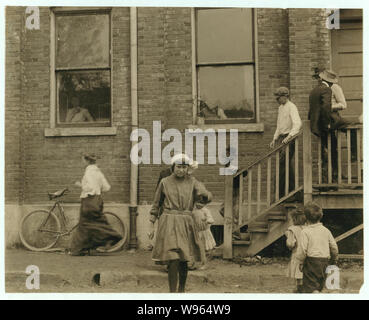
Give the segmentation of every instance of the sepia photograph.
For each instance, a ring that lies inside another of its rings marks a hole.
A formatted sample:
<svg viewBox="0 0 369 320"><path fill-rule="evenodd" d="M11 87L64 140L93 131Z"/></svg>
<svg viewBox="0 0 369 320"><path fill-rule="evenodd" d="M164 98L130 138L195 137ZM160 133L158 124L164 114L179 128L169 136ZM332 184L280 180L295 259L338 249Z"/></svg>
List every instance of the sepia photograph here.
<svg viewBox="0 0 369 320"><path fill-rule="evenodd" d="M4 155L4 226L5 294L63 293L133 293L158 294L220 294L231 300L234 294L313 294L324 296L331 294L359 294L364 282L364 245L363 186L364 182L363 81L363 8L297 8L249 7L245 4L218 6L128 6L115 6L22 6L4 5ZM142 314L155 312L145 305Z"/></svg>

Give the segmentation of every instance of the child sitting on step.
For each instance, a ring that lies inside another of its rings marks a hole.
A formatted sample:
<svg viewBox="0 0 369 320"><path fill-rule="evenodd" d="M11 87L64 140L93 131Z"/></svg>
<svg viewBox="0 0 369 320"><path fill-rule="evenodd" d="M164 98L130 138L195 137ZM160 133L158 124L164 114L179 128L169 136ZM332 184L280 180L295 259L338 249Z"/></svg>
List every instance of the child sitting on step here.
<svg viewBox="0 0 369 320"><path fill-rule="evenodd" d="M338 247L331 233L320 221L323 216L322 208L318 205L312 202L304 206L304 213L306 217L307 223L306 227L301 231L301 245L297 248L296 258L299 260L301 269L303 274L303 281L300 292L305 293L317 293L321 292L325 285L326 277L326 269L329 264L336 264L338 257Z"/></svg>
<svg viewBox="0 0 369 320"><path fill-rule="evenodd" d="M296 288L295 293L300 292L302 284L303 275L300 269L300 265L299 261L296 257L297 248L301 245L301 234L305 224L306 220L303 210L299 209L294 210L291 215L293 225L289 227L285 233L286 239L286 244L288 248L292 251L290 260L287 271L287 276L291 278L295 279L296 284Z"/></svg>

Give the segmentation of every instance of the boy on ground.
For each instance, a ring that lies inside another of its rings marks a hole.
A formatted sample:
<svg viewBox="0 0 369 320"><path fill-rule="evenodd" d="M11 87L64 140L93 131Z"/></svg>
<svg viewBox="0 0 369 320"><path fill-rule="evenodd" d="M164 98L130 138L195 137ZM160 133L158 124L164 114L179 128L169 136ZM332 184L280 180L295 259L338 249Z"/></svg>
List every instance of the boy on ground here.
<svg viewBox="0 0 369 320"><path fill-rule="evenodd" d="M318 205L314 203L308 203L304 208L304 213L306 217L307 223L306 227L301 231L301 244L298 248L296 255L296 257L299 261L303 274L303 283L300 289L302 293L316 293L321 292L324 287L326 278L326 269L329 264L336 264L338 256L338 247L331 233L320 221L323 216L322 208Z"/></svg>

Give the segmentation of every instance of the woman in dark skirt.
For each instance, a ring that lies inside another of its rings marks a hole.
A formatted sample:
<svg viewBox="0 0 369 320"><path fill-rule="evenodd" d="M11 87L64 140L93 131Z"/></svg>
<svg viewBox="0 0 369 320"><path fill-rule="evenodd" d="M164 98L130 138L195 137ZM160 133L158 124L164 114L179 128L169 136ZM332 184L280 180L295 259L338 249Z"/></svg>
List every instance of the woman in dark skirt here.
<svg viewBox="0 0 369 320"><path fill-rule="evenodd" d="M187 276L188 267L187 264L190 261L201 261L201 241L199 237L196 225L201 223L201 217L193 216L192 212L195 202L201 199L202 202L207 203L211 202L211 193L207 191L203 184L196 180L195 178L188 175L188 168L191 160L185 155L180 154L173 157L172 162L172 174L161 180L156 192L152 208L150 212L151 229L149 235L151 239L154 234L154 225L155 221L158 217L160 207L164 207L159 219L156 240L154 247L152 257L154 261L168 262L168 279L170 292L184 292Z"/></svg>
<svg viewBox="0 0 369 320"><path fill-rule="evenodd" d="M81 158L86 166L84 175L81 182L77 180L76 185L82 188L81 198L80 217L79 223L72 237L70 248L70 255L79 256L89 254L90 249L100 249L100 251L104 251L121 240L122 238L109 224L103 212L103 201L101 195L102 192L106 192L110 190L110 186L103 174L97 166L96 163L96 157L93 155L85 155Z"/></svg>

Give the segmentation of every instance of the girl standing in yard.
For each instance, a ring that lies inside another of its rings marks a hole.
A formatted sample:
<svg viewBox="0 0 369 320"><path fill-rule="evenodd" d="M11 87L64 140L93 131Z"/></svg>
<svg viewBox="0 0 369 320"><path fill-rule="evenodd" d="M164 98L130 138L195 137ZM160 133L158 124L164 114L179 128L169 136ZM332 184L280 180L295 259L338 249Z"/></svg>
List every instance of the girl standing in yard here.
<svg viewBox="0 0 369 320"><path fill-rule="evenodd" d="M196 209L201 212L200 213L202 217L202 221L204 222L204 229L199 231L199 236L203 243L206 257L205 257L201 267L200 266L199 270L203 270L207 267L205 265L206 261L210 259L211 257L212 250L216 247L216 243L212 234L210 227L214 222L214 220L211 213L209 209L205 207L203 203L196 203Z"/></svg>
<svg viewBox="0 0 369 320"><path fill-rule="evenodd" d="M156 191L151 211L149 238L154 237L154 225L155 221L158 217L160 207L163 206L163 211L159 219L156 240L153 251L152 259L158 261L168 261L168 279L170 292L185 292L185 288L188 269L187 262L192 261L201 261L200 244L200 239L195 224L202 224L201 218L192 213L195 202L201 199L206 203L210 202L212 197L210 192L206 190L203 184L198 181L193 177L188 175L188 170L191 162L188 156L184 154L178 154L173 157L171 162L172 166L172 174L168 177L162 179Z"/></svg>
<svg viewBox="0 0 369 320"><path fill-rule="evenodd" d="M291 214L293 225L289 227L285 234L287 239L286 240L286 244L288 248L292 251L290 260L287 271L287 276L296 280L296 289L295 293L301 292L301 290L303 275L302 271L300 269L300 263L296 257L296 253L298 248L301 244L301 234L303 229L306 222L306 218L302 210L297 209Z"/></svg>
<svg viewBox="0 0 369 320"><path fill-rule="evenodd" d="M82 181L76 181L76 185L82 188L81 197L80 218L78 226L73 235L71 240L70 251L70 255L77 256L89 255L91 249L100 248L100 251L104 251L119 242L122 238L117 232L112 229L103 213L103 201L101 195L102 192L106 192L110 190L110 186L103 174L96 164L96 156L92 154L87 154L82 157L83 162L86 167Z"/></svg>

